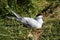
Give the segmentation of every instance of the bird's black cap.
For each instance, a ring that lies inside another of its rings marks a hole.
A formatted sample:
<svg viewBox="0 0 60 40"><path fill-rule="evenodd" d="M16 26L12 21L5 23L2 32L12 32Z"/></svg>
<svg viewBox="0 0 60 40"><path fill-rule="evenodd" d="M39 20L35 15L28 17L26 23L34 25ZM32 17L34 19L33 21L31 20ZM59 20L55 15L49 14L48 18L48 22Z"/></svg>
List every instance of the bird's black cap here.
<svg viewBox="0 0 60 40"><path fill-rule="evenodd" d="M37 14L36 17L40 16L41 14L42 16L41 12L40 14Z"/></svg>

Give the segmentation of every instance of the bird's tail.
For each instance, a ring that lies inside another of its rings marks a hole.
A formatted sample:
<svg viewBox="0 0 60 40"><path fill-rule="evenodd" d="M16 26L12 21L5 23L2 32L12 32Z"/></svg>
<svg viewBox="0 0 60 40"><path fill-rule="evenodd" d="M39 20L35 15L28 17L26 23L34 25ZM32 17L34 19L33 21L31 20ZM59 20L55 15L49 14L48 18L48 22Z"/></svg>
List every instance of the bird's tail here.
<svg viewBox="0 0 60 40"><path fill-rule="evenodd" d="M14 19L20 21L23 19L23 18L16 13L12 10L9 12L11 12L17 17L6 17L9 19Z"/></svg>
<svg viewBox="0 0 60 40"><path fill-rule="evenodd" d="M6 17L9 19L14 19L18 21L21 21L21 19L19 20L18 18L12 17Z"/></svg>
<svg viewBox="0 0 60 40"><path fill-rule="evenodd" d="M11 19L15 19L22 22L22 23L26 23L26 20L17 14L13 11L11 12L18 18L13 18Z"/></svg>
<svg viewBox="0 0 60 40"><path fill-rule="evenodd" d="M16 17L16 18L20 19L23 18L16 13L7 5L5 8L7 9L5 10L9 10L8 11L13 13Z"/></svg>
<svg viewBox="0 0 60 40"><path fill-rule="evenodd" d="M23 18L17 14L13 11L10 11L19 19Z"/></svg>
<svg viewBox="0 0 60 40"><path fill-rule="evenodd" d="M14 19L20 21L25 20L15 12L9 7L9 6L8 4L5 8L10 14L10 12L13 13L16 17L17 18L13 17L7 17L10 19Z"/></svg>

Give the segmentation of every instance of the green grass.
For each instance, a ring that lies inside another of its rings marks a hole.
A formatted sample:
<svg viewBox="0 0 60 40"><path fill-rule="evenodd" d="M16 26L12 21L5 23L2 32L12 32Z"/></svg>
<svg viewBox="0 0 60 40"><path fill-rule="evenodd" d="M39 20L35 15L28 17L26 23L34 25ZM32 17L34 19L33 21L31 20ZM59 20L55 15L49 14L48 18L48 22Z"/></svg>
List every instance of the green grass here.
<svg viewBox="0 0 60 40"><path fill-rule="evenodd" d="M19 22L15 20L3 19L1 19L0 22L0 40L28 40L27 37L27 35L30 30L30 29L23 27L23 25ZM60 20L55 18L45 18L49 20L44 20L45 22L43 26L43 29L44 31L40 39L43 40L60 40Z"/></svg>
<svg viewBox="0 0 60 40"><path fill-rule="evenodd" d="M28 34L31 31L31 29L27 28L26 27L23 27L22 23L15 20L11 20L11 19L4 18L10 15L11 13L9 13L9 15L7 13L10 10L7 11L7 10L5 9L6 5L8 5L8 3L11 9L13 9L17 13L20 14L23 17L27 16L27 17L33 17L34 19L35 15L38 13L39 10L40 12L47 6L51 3L54 2L54 4L57 4L53 1L50 2L50 0L49 1L48 0L47 1L46 0L44 1L44 0L39 0L37 2L35 2L36 0L34 1L34 0L31 0L31 2L27 5L27 4L26 5L19 6L19 4L16 4L16 0L15 1L14 0L13 1L12 0L11 1L10 0L2 0L2 2L0 2L0 12L1 14L0 14L0 40L30 40L27 37ZM43 32L42 35L40 36L39 40L60 40L60 11L59 10L60 10L60 7L59 7L53 10L52 16L54 16L54 17L50 17L50 15L47 15L48 13L46 15L48 16L43 18L44 19L44 24L42 29L43 29ZM3 5L3 4L5 4ZM41 4L43 4L41 5ZM22 1L22 0L21 0ZM27 1L26 1L27 2ZM16 4L16 5L15 4ZM53 9L53 8L52 8ZM48 17L49 16L49 17ZM59 16L59 17L58 16ZM2 17L2 18L1 17Z"/></svg>

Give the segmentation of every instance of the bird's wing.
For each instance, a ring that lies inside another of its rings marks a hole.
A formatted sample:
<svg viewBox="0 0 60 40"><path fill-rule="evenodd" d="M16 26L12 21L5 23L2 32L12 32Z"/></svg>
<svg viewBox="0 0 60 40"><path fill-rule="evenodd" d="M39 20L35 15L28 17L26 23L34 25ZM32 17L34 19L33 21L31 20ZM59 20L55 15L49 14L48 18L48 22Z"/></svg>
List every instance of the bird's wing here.
<svg viewBox="0 0 60 40"><path fill-rule="evenodd" d="M41 24L32 18L29 18L27 21L28 25L30 25L32 27L41 28L42 27Z"/></svg>

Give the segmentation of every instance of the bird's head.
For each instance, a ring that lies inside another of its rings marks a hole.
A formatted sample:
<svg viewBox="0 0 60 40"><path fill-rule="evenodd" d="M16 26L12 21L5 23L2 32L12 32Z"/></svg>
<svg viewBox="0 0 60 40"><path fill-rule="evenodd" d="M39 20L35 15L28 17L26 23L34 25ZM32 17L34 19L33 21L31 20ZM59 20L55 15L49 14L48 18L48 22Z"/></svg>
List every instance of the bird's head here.
<svg viewBox="0 0 60 40"><path fill-rule="evenodd" d="M36 17L41 18L43 17L43 14L37 14Z"/></svg>

